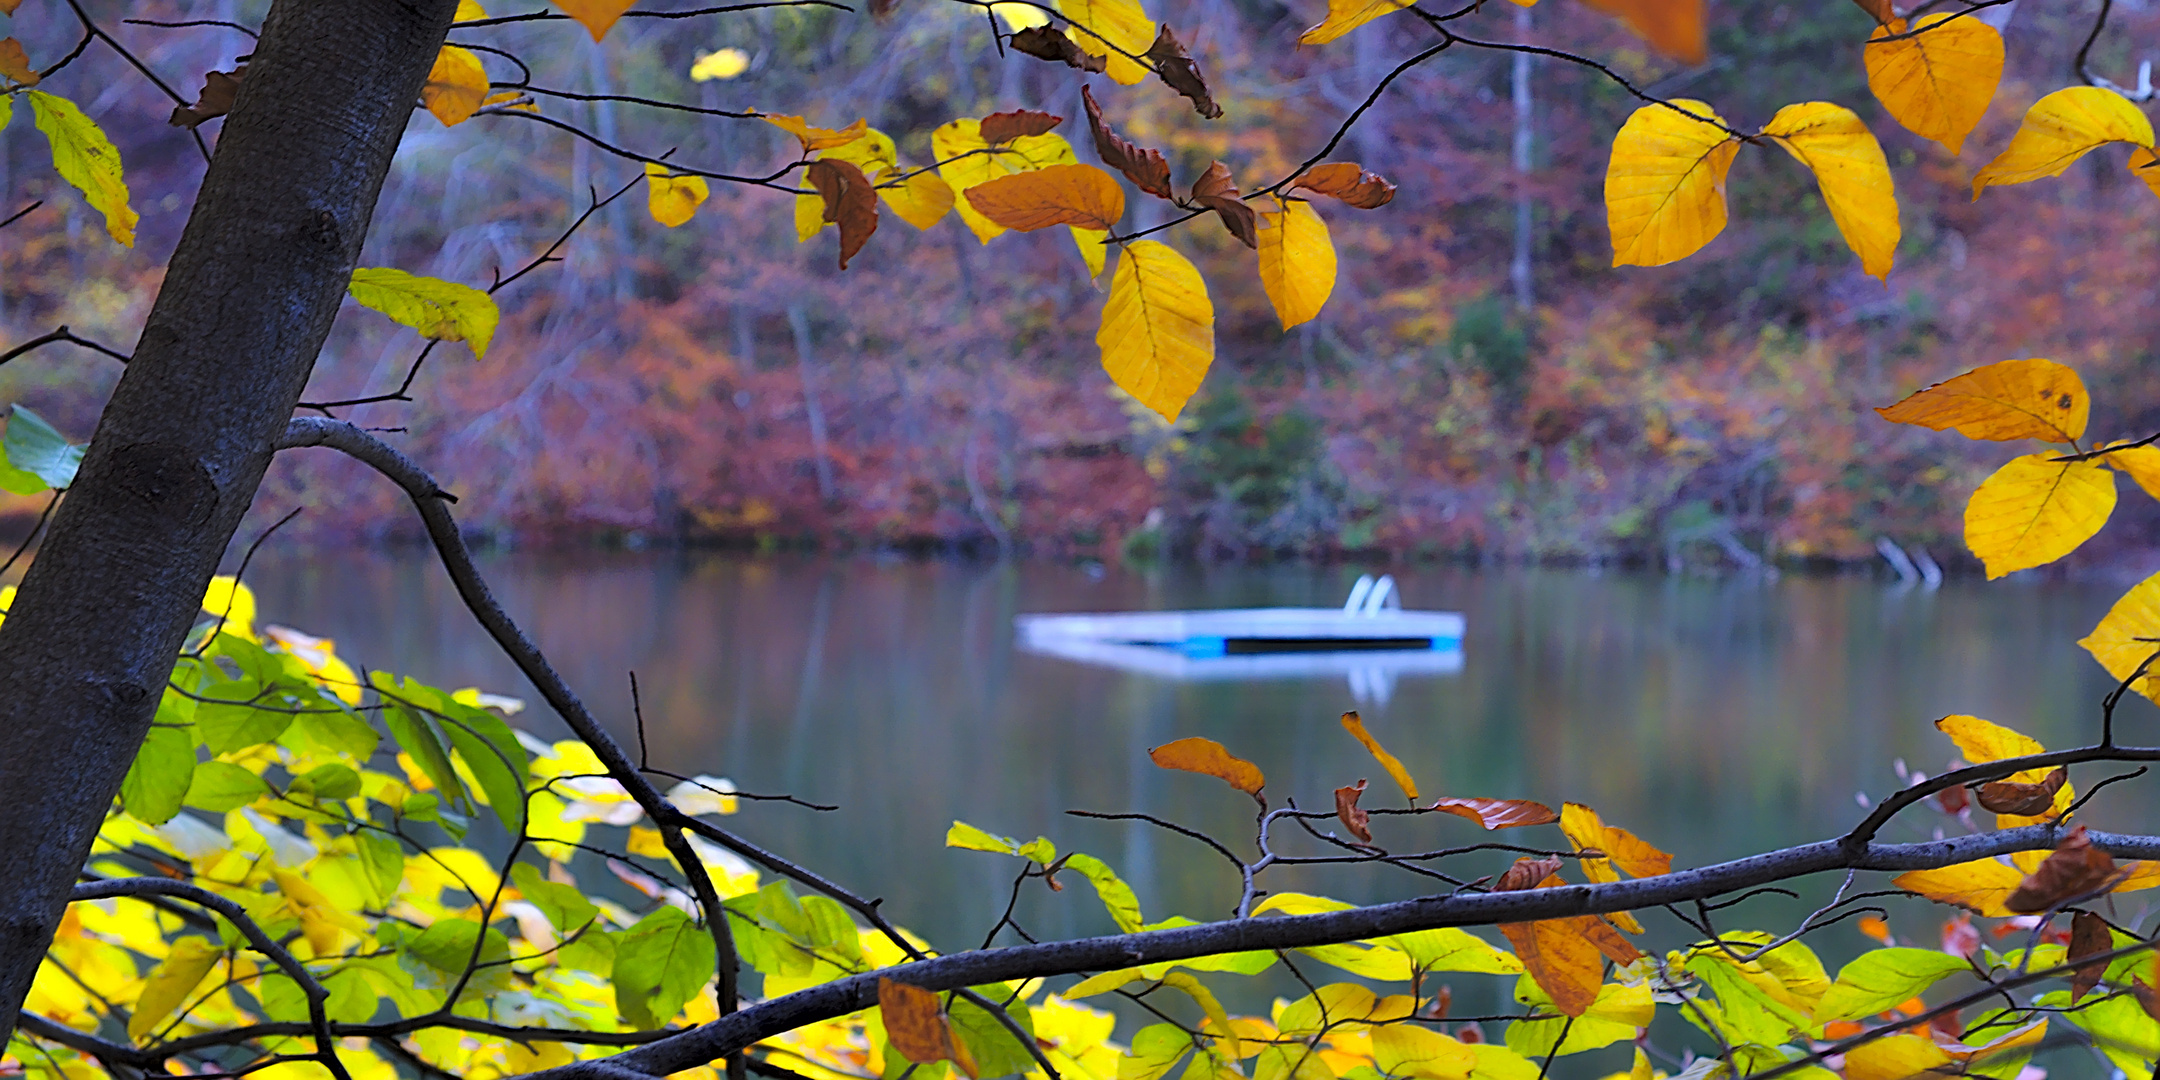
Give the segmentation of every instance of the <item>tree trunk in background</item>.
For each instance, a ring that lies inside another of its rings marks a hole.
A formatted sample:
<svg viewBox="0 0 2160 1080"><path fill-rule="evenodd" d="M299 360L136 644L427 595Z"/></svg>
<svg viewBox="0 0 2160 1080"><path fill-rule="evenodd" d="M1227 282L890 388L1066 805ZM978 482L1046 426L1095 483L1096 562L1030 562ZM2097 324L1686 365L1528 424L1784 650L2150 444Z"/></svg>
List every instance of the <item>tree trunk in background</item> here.
<svg viewBox="0 0 2160 1080"><path fill-rule="evenodd" d="M1514 248L1510 266L1510 277L1517 309L1527 315L1534 307L1532 255L1533 243L1533 212L1528 183L1533 164L1534 136L1534 108L1531 53L1515 52L1512 58L1512 93L1515 125L1513 134L1512 159L1516 192ZM1518 41L1527 45L1533 23L1532 9L1519 6L1515 12L1515 30Z"/></svg>
<svg viewBox="0 0 2160 1080"><path fill-rule="evenodd" d="M92 841L146 732L209 580L249 505L339 308L389 164L456 8L456 0L276 0L139 344L104 411L78 476L0 631L0 868L0 1038L10 1031Z"/></svg>
<svg viewBox="0 0 2160 1080"><path fill-rule="evenodd" d="M809 428L815 457L814 466L821 501L829 505L836 496L835 479L828 451L826 423L818 395L813 369L811 337L805 310L800 304L791 304L786 311L798 359L798 371L805 402Z"/></svg>

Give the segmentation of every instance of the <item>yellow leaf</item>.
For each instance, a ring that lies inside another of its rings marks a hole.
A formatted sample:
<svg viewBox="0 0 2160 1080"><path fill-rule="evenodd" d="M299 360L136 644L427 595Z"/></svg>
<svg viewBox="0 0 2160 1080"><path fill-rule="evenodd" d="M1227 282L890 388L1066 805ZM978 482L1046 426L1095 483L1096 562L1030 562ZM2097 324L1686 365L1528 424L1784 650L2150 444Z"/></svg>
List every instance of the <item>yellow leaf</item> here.
<svg viewBox="0 0 2160 1080"><path fill-rule="evenodd" d="M1374 1062L1381 1073L1390 1077L1404 1077L1422 1080L1468 1080L1479 1059L1469 1046L1441 1033L1406 1024L1392 1024L1375 1028L1371 1034Z"/></svg>
<svg viewBox="0 0 2160 1080"><path fill-rule="evenodd" d="M391 268L362 268L354 269L348 291L356 301L418 331L424 337L448 341L466 341L477 356L483 359L501 315L495 302L486 292L456 283L414 275Z"/></svg>
<svg viewBox="0 0 2160 1080"><path fill-rule="evenodd" d="M2000 361L1974 370L1918 392L1889 407L1876 410L1887 420L1940 430L1953 429L1969 438L1989 440L2037 439L2069 444L2084 436L2090 409L2090 397L2075 370L2046 358Z"/></svg>
<svg viewBox="0 0 2160 1080"><path fill-rule="evenodd" d="M1337 258L1326 223L1308 202L1285 199L1282 212L1259 214L1258 258L1261 281L1285 331L1316 317L1330 296L1337 276Z"/></svg>
<svg viewBox="0 0 2160 1080"><path fill-rule="evenodd" d="M743 49L730 47L698 56L689 73L693 81L729 80L737 77L747 71L751 58Z"/></svg>
<svg viewBox="0 0 2160 1080"><path fill-rule="evenodd" d="M2132 151L2127 164L2128 169L2151 188L2156 196L2160 196L2160 155L2156 155L2153 149L2140 147Z"/></svg>
<svg viewBox="0 0 2160 1080"><path fill-rule="evenodd" d="M1419 794L1415 781L1397 758L1386 750L1365 728L1358 712L1350 711L1342 714L1340 720L1342 725L1383 767L1395 781L1408 800L1418 800Z"/></svg>
<svg viewBox="0 0 2160 1080"><path fill-rule="evenodd" d="M2117 92L2097 87L2079 86L2062 89L2043 97L2028 110L2010 145L1975 176L1972 187L1975 200L1990 185L2022 183L2057 175L2085 153L2110 142L2126 142L2151 150L2156 136L2150 122L2137 107Z"/></svg>
<svg viewBox="0 0 2160 1080"><path fill-rule="evenodd" d="M1586 805L1570 802L1563 805L1560 820L1561 829L1578 851L1593 849L1602 850L1611 862L1630 876L1639 878L1670 873L1672 856L1649 844L1625 829L1605 825L1595 810Z"/></svg>
<svg viewBox="0 0 2160 1080"><path fill-rule="evenodd" d="M864 127L859 135L844 143L821 149L820 159L845 161L855 164L867 174L897 166L898 160L895 143L889 135L877 129Z"/></svg>
<svg viewBox="0 0 2160 1080"><path fill-rule="evenodd" d="M1217 777L1236 789L1258 798L1265 784L1264 774L1255 764L1230 754L1221 744L1202 737L1189 737L1149 749L1149 757L1158 767L1198 773ZM1120 260L1120 276L1125 271L1126 260Z"/></svg>
<svg viewBox="0 0 2160 1080"><path fill-rule="evenodd" d="M1074 226L1069 229L1079 251L1089 269L1089 275L1091 279L1099 276L1106 264L1108 230L1092 230Z"/></svg>
<svg viewBox="0 0 2160 1080"><path fill-rule="evenodd" d="M447 127L467 121L481 106L490 92L488 79L480 59L468 49L446 45L441 49L421 91L422 100L429 111Z"/></svg>
<svg viewBox="0 0 2160 1080"><path fill-rule="evenodd" d="M2003 903L2023 882L2026 874L2017 868L1992 859L1983 859L1931 870L1911 871L1894 878L1892 885L1940 902L1962 906L1988 917L2008 917L2013 914Z"/></svg>
<svg viewBox="0 0 2160 1080"><path fill-rule="evenodd" d="M1825 201L1842 236L1861 259L1864 271L1883 280L1891 270L1901 231L1892 175L1880 145L1857 114L1841 106L1820 102L1786 105L1762 131L1814 173Z"/></svg>
<svg viewBox="0 0 2160 1080"><path fill-rule="evenodd" d="M189 936L176 941L167 957L150 972L127 1025L130 1038L140 1040L157 1029L164 1019L185 1003L192 992L216 965L223 952L214 942L206 938Z"/></svg>
<svg viewBox="0 0 2160 1080"><path fill-rule="evenodd" d="M212 578L207 588L202 608L205 613L221 620L217 625L218 632L232 635L250 641L257 641L253 628L257 610L256 601L251 589L232 576L219 575Z"/></svg>
<svg viewBox="0 0 2160 1080"><path fill-rule="evenodd" d="M990 10L1005 24L1008 31L1013 32L1049 24L1052 18L1046 13L1028 3L1007 2L991 4Z"/></svg>
<svg viewBox="0 0 2160 1080"><path fill-rule="evenodd" d="M1672 106L1652 105L1636 110L1615 137L1604 191L1616 265L1656 266L1678 261L1700 249L1721 232L1726 222L1725 179L1740 144L1723 129L1721 119L1706 104L1690 99L1673 99Z"/></svg>
<svg viewBox="0 0 2160 1080"><path fill-rule="evenodd" d="M47 137L56 170L63 179L83 193L87 203L103 215L109 236L123 246L132 247L138 215L131 207L119 154L100 128L69 100L37 90L25 92L33 108L36 126Z"/></svg>
<svg viewBox="0 0 2160 1080"><path fill-rule="evenodd" d="M459 23L483 19L487 17L485 9L474 0L460 0L459 4L453 19L453 23Z"/></svg>
<svg viewBox="0 0 2160 1080"><path fill-rule="evenodd" d="M1155 40L1157 28L1136 0L1056 0L1057 10L1074 24L1069 36L1085 54L1106 57L1106 74L1120 84L1133 85L1153 72L1124 54L1145 55Z"/></svg>
<svg viewBox="0 0 2160 1080"><path fill-rule="evenodd" d="M1124 210L1123 187L1107 172L1093 165L1071 164L1011 175L966 189L962 196L976 211L997 224L1016 231L1030 232L1060 224L1105 231L1116 225Z"/></svg>
<svg viewBox="0 0 2160 1080"><path fill-rule="evenodd" d="M1844 1057L1846 1080L1910 1080L1949 1071L1954 1059L1931 1039L1920 1035L1895 1034L1855 1047Z"/></svg>
<svg viewBox="0 0 2160 1080"><path fill-rule="evenodd" d="M1214 313L1202 278L1195 266L1171 248L1154 241L1140 240L1127 246L1116 267L1097 338L1106 371L1119 387L1173 423L1188 399L1198 388L1214 357Z"/></svg>
<svg viewBox="0 0 2160 1080"><path fill-rule="evenodd" d="M673 176L665 165L646 163L645 172L648 182L649 209L656 222L671 228L687 223L710 194L706 180L698 176Z"/></svg>
<svg viewBox="0 0 2160 1080"><path fill-rule="evenodd" d="M1052 133L1017 138L1008 145L993 148L981 138L979 119L963 118L944 124L932 132L933 157L941 163L937 170L953 191L964 191L1004 176L1077 162L1070 144L1062 136ZM982 215L963 199L955 201L953 208L983 244L1008 230Z"/></svg>
<svg viewBox="0 0 2160 1080"><path fill-rule="evenodd" d="M1585 5L1621 19L1637 34L1659 51L1692 64L1703 64L1707 59L1703 0L1584 0Z"/></svg>
<svg viewBox="0 0 2160 1080"><path fill-rule="evenodd" d="M799 244L815 236L827 223L824 219L824 199L816 193L797 194L794 207L793 220Z"/></svg>
<svg viewBox="0 0 2160 1080"><path fill-rule="evenodd" d="M41 81L41 76L28 59L22 44L15 37L0 38L0 75L18 86L31 86Z"/></svg>
<svg viewBox="0 0 2160 1080"><path fill-rule="evenodd" d="M1978 764L2044 753L2044 746L2030 737L1975 716L1961 714L1942 717L1935 725L1953 740L1967 762ZM2039 823L2066 812L2075 798L2075 786L2066 782L2056 793L2046 814L2033 816L1997 815L1997 828L2012 828ZM2015 773L2006 779L2018 783L2039 783L2050 774L2050 768L2032 768ZM2045 853L2035 852L2035 856L2044 857Z"/></svg>
<svg viewBox="0 0 2160 1080"><path fill-rule="evenodd" d="M920 230L926 230L937 223L954 205L954 195L951 187L933 172L918 172L894 186L879 186L878 191L881 198L903 220ZM890 184L900 171L895 168L880 173L873 181L881 185Z"/></svg>
<svg viewBox="0 0 2160 1080"><path fill-rule="evenodd" d="M2160 644L2149 639L2160 638L2160 574L2156 574L2130 589L2116 602L2088 636L2078 642L2117 680L2125 680L2160 649ZM2160 663L2156 663L2134 688L2149 699L2160 704Z"/></svg>
<svg viewBox="0 0 2160 1080"><path fill-rule="evenodd" d="M1894 40L1882 40L1911 30L1903 19L1876 28L1862 54L1870 88L1888 112L1911 132L1940 143L1954 155L1984 114L1995 93L2003 71L2005 52L2001 33L1979 18L1938 13L1922 16L1915 25L1921 32Z"/></svg>
<svg viewBox="0 0 2160 1080"><path fill-rule="evenodd" d="M612 26L633 4L636 0L555 0L555 5L573 19L584 25L595 42L600 42Z"/></svg>
<svg viewBox="0 0 2160 1080"><path fill-rule="evenodd" d="M1394 0L1330 0L1328 14L1324 21L1306 30L1299 39L1299 45L1319 45L1331 42L1367 23L1386 15L1407 8L1409 4Z"/></svg>
<svg viewBox="0 0 2160 1080"><path fill-rule="evenodd" d="M859 119L845 129L828 129L809 126L803 117L777 114L759 114L761 119L796 136L806 154L812 151L828 150L849 144L866 136L869 130L866 119Z"/></svg>
<svg viewBox="0 0 2160 1080"><path fill-rule="evenodd" d="M2061 559L2099 531L2113 511L2117 497L2113 473L2095 461L2057 462L2044 455L2023 455L2006 463L1975 490L1965 511L1965 534L1969 549L1983 561L1989 579Z"/></svg>

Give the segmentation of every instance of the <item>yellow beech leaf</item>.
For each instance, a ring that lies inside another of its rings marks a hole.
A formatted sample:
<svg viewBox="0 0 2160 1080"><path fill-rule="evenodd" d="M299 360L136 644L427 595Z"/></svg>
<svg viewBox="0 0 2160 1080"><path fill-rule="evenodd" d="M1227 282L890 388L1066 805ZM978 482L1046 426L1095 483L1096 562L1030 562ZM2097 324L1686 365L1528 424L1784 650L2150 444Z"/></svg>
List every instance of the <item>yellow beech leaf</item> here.
<svg viewBox="0 0 2160 1080"><path fill-rule="evenodd" d="M56 170L62 178L82 192L89 205L103 215L109 236L123 246L132 247L135 227L140 218L130 205L119 154L105 134L70 100L32 89L24 93L32 105L36 126L47 137Z"/></svg>
<svg viewBox="0 0 2160 1080"><path fill-rule="evenodd" d="M1107 231L1122 217L1124 206L1123 187L1107 172L1093 165L1070 164L1006 176L967 189L961 194L979 214L1008 229L1027 233L1060 224Z"/></svg>
<svg viewBox="0 0 2160 1080"><path fill-rule="evenodd" d="M1478 1057L1470 1046L1444 1034L1407 1024L1391 1024L1374 1028L1370 1036L1375 1064L1383 1075L1420 1080L1468 1080L1478 1063Z"/></svg>
<svg viewBox="0 0 2160 1080"><path fill-rule="evenodd" d="M2117 498L2113 473L2096 461L2056 461L2043 454L2018 456L2005 464L1975 490L1965 511L1965 534L1969 549L1983 561L1989 579L2063 558L2100 530L2112 512Z"/></svg>
<svg viewBox="0 0 2160 1080"><path fill-rule="evenodd" d="M1155 40L1158 29L1136 0L1055 0L1058 11L1074 24L1069 36L1085 54L1106 58L1106 75L1121 84L1131 85L1139 82L1152 72L1126 55L1146 55Z"/></svg>
<svg viewBox="0 0 2160 1080"><path fill-rule="evenodd" d="M1329 0L1328 14L1324 21L1306 30L1299 39L1299 45L1319 45L1329 43L1378 18L1404 9L1410 5L1396 0Z"/></svg>
<svg viewBox="0 0 2160 1080"><path fill-rule="evenodd" d="M163 1021L185 1002L191 993L214 968L222 955L222 950L210 939L191 936L175 941L167 957L150 972L128 1022L129 1037L138 1040L155 1031Z"/></svg>
<svg viewBox="0 0 2160 1080"><path fill-rule="evenodd" d="M354 269L347 291L355 300L432 339L467 342L476 356L483 359L501 315L495 302L486 292L456 283L411 274L396 269L363 267Z"/></svg>
<svg viewBox="0 0 2160 1080"><path fill-rule="evenodd" d="M1115 384L1173 423L1189 398L1197 390L1214 357L1213 310L1202 277L1194 265L1170 247L1144 239L1126 246L1115 271L1097 337L1105 369Z"/></svg>
<svg viewBox="0 0 2160 1080"><path fill-rule="evenodd" d="M1417 785L1407 770L1396 757L1387 751L1365 728L1358 712L1350 711L1342 714L1340 720L1342 725L1383 767L1395 781L1408 800L1415 802L1419 796Z"/></svg>
<svg viewBox="0 0 2160 1080"><path fill-rule="evenodd" d="M1265 784L1264 774L1255 764L1230 754L1220 743L1201 737L1189 737L1149 749L1149 756L1158 767L1199 773L1217 777L1238 790L1258 798ZM1121 275L1126 261L1121 259L1120 269Z"/></svg>
<svg viewBox="0 0 2160 1080"><path fill-rule="evenodd" d="M2073 369L2045 358L1999 361L1914 393L1891 407L1876 409L1886 420L1939 430L1953 429L1970 438L1988 440L2036 439L2071 444L2085 434L2091 401L2082 380Z"/></svg>
<svg viewBox="0 0 2160 1080"><path fill-rule="evenodd" d="M673 176L665 165L647 163L644 170L648 181L649 210L656 221L670 228L687 223L710 194L706 180L698 176Z"/></svg>
<svg viewBox="0 0 2160 1080"><path fill-rule="evenodd" d="M2116 679L2125 680L2160 649L2160 645L2149 639L2160 638L2160 574L2156 574L2130 589L2116 602L2088 636L2078 642ZM2156 662L2134 688L2149 699L2160 704L2160 662Z"/></svg>
<svg viewBox="0 0 2160 1080"><path fill-rule="evenodd" d="M800 116L759 113L761 119L796 136L806 154L812 151L827 150L844 146L868 135L867 119L860 119L843 129L831 129L812 127Z"/></svg>
<svg viewBox="0 0 2160 1080"><path fill-rule="evenodd" d="M898 166L896 145L890 136L878 129L864 127L858 136L838 145L821 148L820 159L845 161L855 164L867 174Z"/></svg>
<svg viewBox="0 0 2160 1080"><path fill-rule="evenodd" d="M595 42L600 42L612 26L633 4L636 0L555 0L555 6L585 27Z"/></svg>
<svg viewBox="0 0 2160 1080"><path fill-rule="evenodd" d="M1901 232L1892 176L1879 143L1856 113L1835 104L1815 102L1785 106L1762 131L1814 173L1823 197L1842 236L1861 259L1864 272L1883 280L1891 269Z"/></svg>
<svg viewBox="0 0 2160 1080"><path fill-rule="evenodd" d="M793 220L799 244L817 235L826 224L824 217L824 199L814 192L798 194L794 203Z"/></svg>
<svg viewBox="0 0 2160 1080"><path fill-rule="evenodd" d="M2156 155L2153 149L2141 147L2132 151L2127 164L2128 169L2151 188L2156 196L2160 196L2160 155Z"/></svg>
<svg viewBox="0 0 2160 1080"><path fill-rule="evenodd" d="M698 56L689 73L693 81L729 80L739 76L747 70L751 59L748 53L741 49L731 47Z"/></svg>
<svg viewBox="0 0 2160 1080"><path fill-rule="evenodd" d="M1634 32L1659 51L1692 64L1703 64L1707 59L1704 8L1702 0L1583 0L1586 6L1621 19Z"/></svg>
<svg viewBox="0 0 2160 1080"><path fill-rule="evenodd" d="M961 192L1007 175L1077 162L1070 143L1055 133L1018 137L1009 144L993 148L981 138L979 119L963 118L944 124L932 132L933 157L941 163L937 170L953 191ZM983 244L1007 231L960 198L952 207Z"/></svg>
<svg viewBox="0 0 2160 1080"><path fill-rule="evenodd" d="M1979 18L1938 13L1923 16L1912 26L1898 19L1876 28L1862 54L1870 88L1891 116L1913 133L1940 143L1954 155L1985 113L2001 79L2006 51L1999 31ZM1894 37L1918 29L1909 37Z"/></svg>
<svg viewBox="0 0 2160 1080"><path fill-rule="evenodd" d="M954 195L951 187L935 173L919 172L889 187L901 173L896 167L874 176L880 198L903 220L920 230L926 230L938 222L954 205Z"/></svg>
<svg viewBox="0 0 2160 1080"><path fill-rule="evenodd" d="M474 0L460 0L459 4L453 19L453 23L459 23L483 19L487 17L485 9Z"/></svg>
<svg viewBox="0 0 2160 1080"><path fill-rule="evenodd" d="M470 118L482 105L489 93L489 81L480 60L474 53L463 48L445 45L441 50L421 90L422 101L430 112L446 126L454 126Z"/></svg>
<svg viewBox="0 0 2160 1080"><path fill-rule="evenodd" d="M1844 1058L1846 1080L1907 1080L1950 1072L1955 1059L1931 1039L1920 1035L1895 1034L1854 1047Z"/></svg>
<svg viewBox="0 0 2160 1080"><path fill-rule="evenodd" d="M1975 716L1961 714L1943 717L1935 725L1954 741L1966 761L1977 764L2045 753L2044 746L2030 737ZM2075 798L2074 786L2066 782L2057 791L2046 813L2031 816L1998 814L1997 828L2011 828L2043 822L2066 812ZM2047 778L2051 768L2036 768L2019 771L2006 779L2014 783L2040 783ZM2043 858L2046 853L2032 853Z"/></svg>
<svg viewBox="0 0 2160 1080"><path fill-rule="evenodd" d="M2027 112L2010 145L1975 176L1972 189L1975 200L1987 186L2021 183L2057 175L2085 153L2110 142L2126 142L2150 150L2156 137L2150 120L2132 103L2114 90L2078 85L2053 92L2036 102Z"/></svg>
<svg viewBox="0 0 2160 1080"><path fill-rule="evenodd" d="M1316 317L1330 296L1337 276L1337 258L1326 223L1306 201L1285 200L1279 213L1260 213L1257 235L1260 281L1285 331Z"/></svg>
<svg viewBox="0 0 2160 1080"><path fill-rule="evenodd" d="M1939 902L1962 906L1986 917L2008 917L2014 914L2003 903L2022 883L2026 875L2019 868L1991 859L1984 859L1931 870L1910 871L1893 879L1894 886Z"/></svg>
<svg viewBox="0 0 2160 1080"><path fill-rule="evenodd" d="M1108 230L1094 230L1073 226L1069 230L1082 257L1088 268L1091 279L1099 276L1106 263Z"/></svg>
<svg viewBox="0 0 2160 1080"><path fill-rule="evenodd" d="M1630 876L1639 878L1670 873L1672 856L1656 848L1625 829L1605 825L1595 810L1582 804L1569 802L1563 805L1560 820L1561 829L1578 851L1592 849L1602 850L1611 862Z"/></svg>
<svg viewBox="0 0 2160 1080"><path fill-rule="evenodd" d="M1657 266L1684 259L1716 237L1726 225L1725 179L1740 144L1723 129L1720 117L1703 102L1676 98L1670 107L1655 104L1636 110L1615 137L1605 184L1605 197L1616 265Z"/></svg>

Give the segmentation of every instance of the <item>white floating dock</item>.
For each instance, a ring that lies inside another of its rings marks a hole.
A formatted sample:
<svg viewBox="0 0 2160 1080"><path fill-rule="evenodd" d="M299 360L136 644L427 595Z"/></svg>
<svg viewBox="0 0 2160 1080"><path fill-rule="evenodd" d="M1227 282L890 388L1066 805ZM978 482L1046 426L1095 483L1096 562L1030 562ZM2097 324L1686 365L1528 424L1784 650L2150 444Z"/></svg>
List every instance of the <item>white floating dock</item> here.
<svg viewBox="0 0 2160 1080"><path fill-rule="evenodd" d="M1375 578L1362 575L1342 608L1271 608L1194 611L1022 615L1015 618L1022 646L1033 651L1171 675L1202 667L1226 677L1307 674L1370 668L1380 655L1406 662L1386 665L1431 670L1458 670L1465 619L1458 612L1402 611L1391 576ZM1453 658L1428 662L1418 654Z"/></svg>

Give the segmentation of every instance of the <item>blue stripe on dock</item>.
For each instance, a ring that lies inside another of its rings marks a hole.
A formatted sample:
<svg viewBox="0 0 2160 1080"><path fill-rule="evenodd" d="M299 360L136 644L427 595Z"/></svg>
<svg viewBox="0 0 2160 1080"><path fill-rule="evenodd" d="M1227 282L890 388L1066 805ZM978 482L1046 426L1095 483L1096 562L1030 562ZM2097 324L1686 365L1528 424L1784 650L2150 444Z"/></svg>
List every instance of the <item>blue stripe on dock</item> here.
<svg viewBox="0 0 2160 1080"><path fill-rule="evenodd" d="M1221 637L1201 637L1188 639L1181 643L1180 648L1184 655L1191 658L1212 658L1225 656L1227 652L1226 638Z"/></svg>

